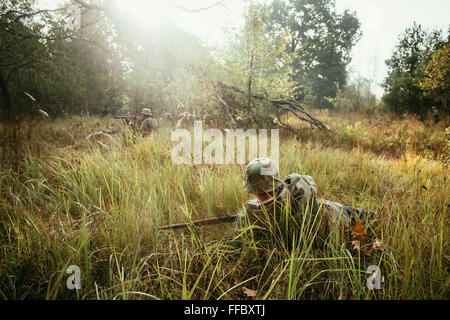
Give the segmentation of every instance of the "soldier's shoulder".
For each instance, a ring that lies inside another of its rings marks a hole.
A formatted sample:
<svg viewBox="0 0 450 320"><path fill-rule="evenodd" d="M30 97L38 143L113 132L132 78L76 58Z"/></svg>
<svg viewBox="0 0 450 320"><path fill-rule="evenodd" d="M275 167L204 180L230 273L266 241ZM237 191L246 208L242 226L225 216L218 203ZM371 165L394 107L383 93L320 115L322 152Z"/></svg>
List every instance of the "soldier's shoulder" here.
<svg viewBox="0 0 450 320"><path fill-rule="evenodd" d="M313 178L312 177L312 176L307 175L303 175L296 173L292 173L285 177L285 183L289 185L293 185L299 182L301 183L305 183L312 186L315 186L315 183Z"/></svg>
<svg viewBox="0 0 450 320"><path fill-rule="evenodd" d="M156 124L156 120L155 120L152 118L147 118L149 119L145 119L142 124L144 126L155 126Z"/></svg>
<svg viewBox="0 0 450 320"><path fill-rule="evenodd" d="M314 180L311 176L307 175L303 175L296 173L290 173L285 179L285 183L287 187L294 196L303 196L308 198L312 196L317 193L317 189Z"/></svg>

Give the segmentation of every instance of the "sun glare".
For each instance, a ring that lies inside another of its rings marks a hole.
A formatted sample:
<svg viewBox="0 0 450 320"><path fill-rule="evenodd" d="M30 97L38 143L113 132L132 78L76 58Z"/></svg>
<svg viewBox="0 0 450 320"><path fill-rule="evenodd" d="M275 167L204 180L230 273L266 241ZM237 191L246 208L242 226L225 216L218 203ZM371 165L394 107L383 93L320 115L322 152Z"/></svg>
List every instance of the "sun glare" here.
<svg viewBox="0 0 450 320"><path fill-rule="evenodd" d="M144 26L149 27L154 27L158 25L165 20L168 15L168 11L170 6L170 2L166 1L156 0L117 0L116 2L120 9L130 15L130 18L135 19L136 22Z"/></svg>

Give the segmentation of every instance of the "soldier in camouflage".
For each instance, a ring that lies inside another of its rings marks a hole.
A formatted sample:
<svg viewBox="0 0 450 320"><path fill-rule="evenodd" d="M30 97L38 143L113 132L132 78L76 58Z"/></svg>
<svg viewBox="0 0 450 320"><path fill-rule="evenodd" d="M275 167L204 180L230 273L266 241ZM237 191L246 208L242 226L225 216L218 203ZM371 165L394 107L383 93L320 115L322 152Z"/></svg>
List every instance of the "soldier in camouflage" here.
<svg viewBox="0 0 450 320"><path fill-rule="evenodd" d="M153 118L151 109L145 108L144 108L141 113L142 114L144 115L144 119L141 126L141 129L144 135L151 133L152 131L156 129L157 121Z"/></svg>
<svg viewBox="0 0 450 320"><path fill-rule="evenodd" d="M294 173L290 174L283 180L280 175L279 171L275 163L271 159L265 158L258 158L249 162L246 169L244 186L246 191L255 195L257 199L253 199L246 202L244 211L239 213L236 223L236 228L239 232L249 225L257 226L257 229L263 229L267 225L264 221L265 217L270 217L276 210L277 203L285 205L288 203L295 217L310 212L313 216L318 212L322 212L326 217L329 223L339 223L348 227L355 223L357 219L363 219L368 217L372 213L361 209L342 205L342 204L316 198L317 191L314 180L311 176Z"/></svg>
<svg viewBox="0 0 450 320"><path fill-rule="evenodd" d="M440 120L440 115L438 109L437 110L436 106L432 106L432 111L434 119L434 122L435 124L439 122Z"/></svg>

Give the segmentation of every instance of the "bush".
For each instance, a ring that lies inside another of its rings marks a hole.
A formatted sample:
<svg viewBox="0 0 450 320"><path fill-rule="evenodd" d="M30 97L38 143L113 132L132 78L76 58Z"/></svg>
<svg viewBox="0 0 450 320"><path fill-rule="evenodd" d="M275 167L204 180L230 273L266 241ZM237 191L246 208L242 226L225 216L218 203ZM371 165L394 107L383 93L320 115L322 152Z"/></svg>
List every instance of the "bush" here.
<svg viewBox="0 0 450 320"><path fill-rule="evenodd" d="M367 143L368 139L368 133L366 129L361 125L361 121L357 121L352 125L348 124L344 124L337 133L336 137L339 144L349 144L353 146L362 144Z"/></svg>

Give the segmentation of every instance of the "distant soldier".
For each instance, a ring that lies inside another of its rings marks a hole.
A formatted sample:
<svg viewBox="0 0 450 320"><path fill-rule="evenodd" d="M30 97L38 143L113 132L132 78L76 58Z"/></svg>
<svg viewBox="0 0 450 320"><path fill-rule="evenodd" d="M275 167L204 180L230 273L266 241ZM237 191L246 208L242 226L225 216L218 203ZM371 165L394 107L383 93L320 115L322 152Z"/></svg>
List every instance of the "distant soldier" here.
<svg viewBox="0 0 450 320"><path fill-rule="evenodd" d="M144 108L141 113L142 114L144 115L144 119L141 126L142 131L144 135L151 133L152 131L156 129L157 123L157 121L153 118L151 109L145 108Z"/></svg>
<svg viewBox="0 0 450 320"><path fill-rule="evenodd" d="M434 122L435 124L439 122L440 120L440 115L438 109L434 106L432 106L432 110L434 119Z"/></svg>
<svg viewBox="0 0 450 320"><path fill-rule="evenodd" d="M257 227L253 234L260 235L264 235L264 230L268 225L267 218L280 218L283 214L279 207L289 205L292 211L294 217L298 218L303 214L310 214L314 217L319 211L326 216L328 223L337 223L349 227L355 224L358 218L363 220L373 213L359 208L353 208L349 206L343 206L342 204L316 198L317 191L314 180L311 176L292 173L284 179L280 176L278 168L272 160L267 158L258 158L249 162L246 169L244 186L246 191L255 195L256 199L248 200L245 205L245 212L240 212L237 217L236 226L238 232L250 224Z"/></svg>

